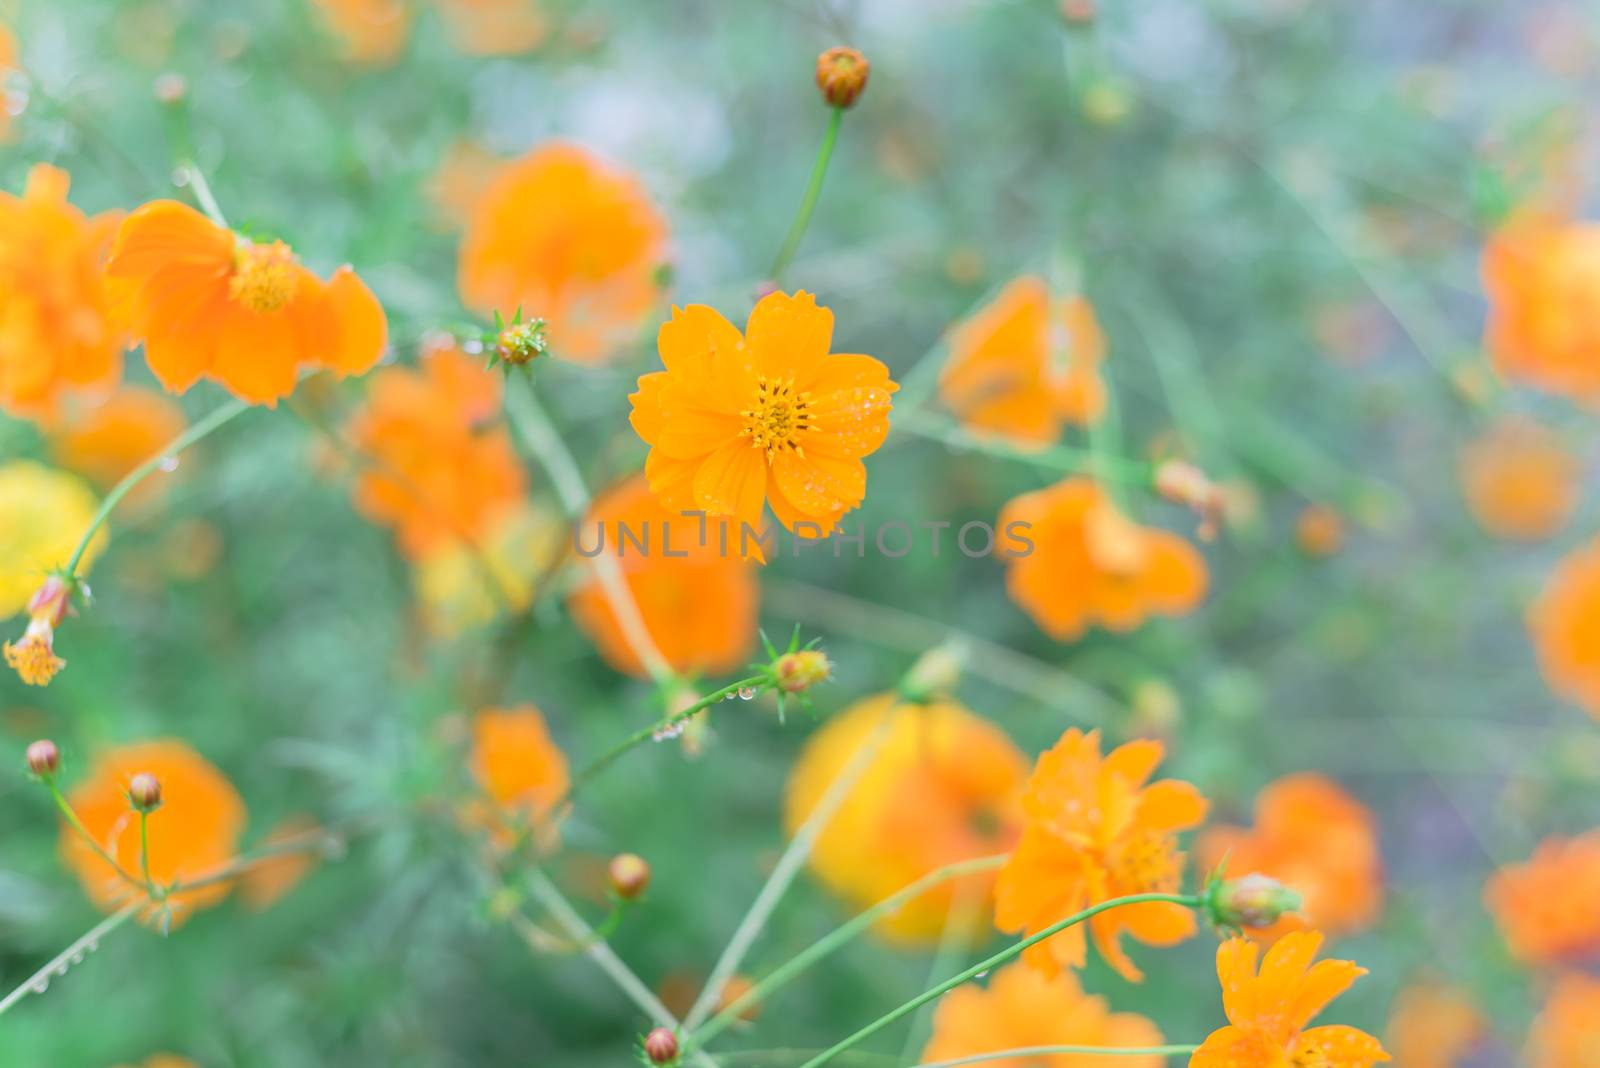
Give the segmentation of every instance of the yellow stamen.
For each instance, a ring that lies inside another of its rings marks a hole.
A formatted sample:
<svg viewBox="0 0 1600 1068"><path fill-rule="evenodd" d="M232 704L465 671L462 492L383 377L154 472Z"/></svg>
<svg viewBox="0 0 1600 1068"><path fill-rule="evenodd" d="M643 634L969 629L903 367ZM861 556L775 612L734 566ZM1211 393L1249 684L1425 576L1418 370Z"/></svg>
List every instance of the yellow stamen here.
<svg viewBox="0 0 1600 1068"><path fill-rule="evenodd" d="M280 241L265 246L241 241L235 252L233 272L229 280L229 298L248 309L261 315L276 312L290 301L295 291L294 259L291 250Z"/></svg>
<svg viewBox="0 0 1600 1068"><path fill-rule="evenodd" d="M3 644L3 653L6 664L15 670L25 684L35 686L46 686L65 665L65 661L53 652L53 633L48 623L41 624L37 621L30 625L20 643L14 644L7 642Z"/></svg>
<svg viewBox="0 0 1600 1068"><path fill-rule="evenodd" d="M757 378L757 391L753 406L739 412L745 422L739 435L749 438L754 447L765 450L769 463L784 449L793 450L797 456L805 455L799 435L813 429L810 396L809 391L795 391L793 378L774 381L762 376Z"/></svg>
<svg viewBox="0 0 1600 1068"><path fill-rule="evenodd" d="M1116 842L1108 852L1107 861L1117 886L1125 892L1171 892L1176 890L1181 882L1183 863L1174 837L1150 831L1137 831Z"/></svg>

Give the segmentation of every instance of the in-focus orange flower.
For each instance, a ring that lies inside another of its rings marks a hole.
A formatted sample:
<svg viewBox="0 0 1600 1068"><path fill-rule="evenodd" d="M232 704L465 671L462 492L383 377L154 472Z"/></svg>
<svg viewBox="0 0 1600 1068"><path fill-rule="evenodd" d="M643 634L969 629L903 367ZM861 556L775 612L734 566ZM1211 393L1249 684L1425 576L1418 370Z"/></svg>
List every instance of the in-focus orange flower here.
<svg viewBox="0 0 1600 1068"><path fill-rule="evenodd" d="M1154 1023L1140 1014L1111 1012L1105 998L1087 994L1074 974L1064 972L1052 977L1024 965L1015 964L998 970L985 988L973 982L957 988L940 1000L932 1022L932 1035L919 1060L941 1062L1011 1049L1075 1045L1114 1048L1142 1048L1162 1045L1162 1035ZM1043 1054L987 1059L982 1063L993 1068L1159 1068L1167 1062L1161 1055L1121 1055Z"/></svg>
<svg viewBox="0 0 1600 1068"><path fill-rule="evenodd" d="M1588 404L1600 403L1600 362L1593 358L1600 345L1600 259L1600 223L1572 222L1540 212L1527 212L1513 218L1490 239L1483 256L1482 271L1489 309L1485 343L1496 369L1509 379Z"/></svg>
<svg viewBox="0 0 1600 1068"><path fill-rule="evenodd" d="M422 354L418 369L388 366L371 377L366 404L354 414L347 428L352 445L368 458L354 485L356 506L369 520L394 527L401 550L417 560L463 542L484 546L501 519L522 505L526 494L525 474L506 429L494 422L500 410L501 378L455 348L436 348Z"/></svg>
<svg viewBox="0 0 1600 1068"><path fill-rule="evenodd" d="M1063 641L1080 637L1092 623L1118 632L1136 629L1151 615L1180 615L1195 609L1204 595L1209 581L1203 556L1176 533L1141 527L1125 516L1101 486L1086 478L1069 478L1053 486L1019 496L1004 505L997 526L1011 544L1022 545L1014 531L1031 543L1006 557L1008 593L1050 636Z"/></svg>
<svg viewBox="0 0 1600 1068"><path fill-rule="evenodd" d="M1600 830L1570 838L1550 837L1543 841L1529 860L1502 868L1487 881L1484 899L1513 955L1527 966L1587 960L1600 955L1600 911L1595 904L1600 898Z"/></svg>
<svg viewBox="0 0 1600 1068"><path fill-rule="evenodd" d="M1296 519L1295 538L1297 546L1308 556L1322 558L1336 555L1345 543L1345 527L1344 520L1337 511L1325 505L1311 504L1303 508Z"/></svg>
<svg viewBox="0 0 1600 1068"><path fill-rule="evenodd" d="M240 892L245 902L253 909L264 910L274 905L298 885L316 867L317 855L312 848L300 849L286 849L252 864L240 876ZM291 816L278 824L263 840L262 847L268 850L301 841L319 830L316 821L308 816Z"/></svg>
<svg viewBox="0 0 1600 1068"><path fill-rule="evenodd" d="M1397 996L1387 1029L1387 1044L1398 1064L1410 1068L1458 1068L1487 1031L1485 1020L1473 1000L1460 990L1431 983L1407 987Z"/></svg>
<svg viewBox="0 0 1600 1068"><path fill-rule="evenodd" d="M1375 820L1371 812L1330 778L1314 773L1288 775L1263 788L1255 802L1255 828L1215 827L1207 830L1197 841L1196 852L1202 866L1212 870L1225 860L1231 876L1259 873L1273 878L1302 894L1303 908L1269 928L1250 932L1269 939L1308 925L1334 936L1362 931L1377 921L1382 905L1382 864Z"/></svg>
<svg viewBox="0 0 1600 1068"><path fill-rule="evenodd" d="M404 0L312 0L327 26L340 40L345 58L354 63L377 66L393 62L403 51L407 42L413 16L411 6Z"/></svg>
<svg viewBox="0 0 1600 1068"><path fill-rule="evenodd" d="M136 876L141 872L140 819L128 800L128 785L135 775L152 774L160 785L161 805L148 815L148 865L151 879L162 886L212 875L234 859L246 818L245 804L226 777L185 743L174 740L159 740L113 748L95 759L89 778L68 793L68 800L91 836L124 870ZM78 832L63 823L59 845L64 862L76 873L93 903L110 912L141 894L89 847ZM168 896L165 910L152 903L141 914L147 922L170 912L170 925L179 925L195 910L213 905L225 898L232 886L225 881Z"/></svg>
<svg viewBox="0 0 1600 1068"><path fill-rule="evenodd" d="M1600 979L1579 973L1567 973L1558 978L1548 994L1543 1010L1533 1024L1525 1053L1526 1068L1587 1068L1594 1063L1596 1051L1600 1049Z"/></svg>
<svg viewBox="0 0 1600 1068"><path fill-rule="evenodd" d="M879 745L866 768L815 843L808 860L819 881L854 909L875 904L937 868L959 861L1004 853L1016 842L1021 826L1019 793L1028 768L1025 757L998 727L950 700L919 706L900 703L892 694L863 699L830 720L811 737L791 773L785 797L785 825L791 836L799 830L831 785L864 745ZM941 883L879 922L878 932L899 943L935 942L949 923L964 937L977 938L986 930L995 878L990 870Z"/></svg>
<svg viewBox="0 0 1600 1068"><path fill-rule="evenodd" d="M272 406L293 391L302 368L322 368L343 376L365 373L382 356L387 336L386 316L374 295L349 266L341 267L325 283L298 261L284 242L256 243L213 223L198 211L170 199L145 204L127 217L118 231L106 271L114 301L133 339L143 342L147 364L168 391L183 393L206 376L247 402Z"/></svg>
<svg viewBox="0 0 1600 1068"><path fill-rule="evenodd" d="M951 337L951 355L940 376L940 398L970 432L1001 437L1025 447L1041 447L1057 441L1064 423L1086 426L1099 418L1106 405L1106 390L1098 369L1105 353L1105 340L1092 307L1083 296L1052 298L1045 280L1028 275L1009 283L994 300L956 328Z"/></svg>
<svg viewBox="0 0 1600 1068"><path fill-rule="evenodd" d="M108 490L135 468L154 457L181 433L186 425L181 407L155 390L124 384L102 402L88 406L72 406L60 418L49 422L48 433L54 458L59 465L81 473L102 490ZM127 499L133 503L147 503L166 491L171 479L146 478L130 491Z"/></svg>
<svg viewBox="0 0 1600 1068"><path fill-rule="evenodd" d="M122 373L121 338L112 320L102 272L119 217L112 212L89 217L67 201L70 178L66 172L44 164L33 166L21 197L0 191L0 290L6 297L0 304L0 412L33 417L49 413L65 393L75 390L105 390L115 383Z"/></svg>
<svg viewBox="0 0 1600 1068"><path fill-rule="evenodd" d="M635 476L611 488L595 501L577 536L584 553L595 550L614 557L651 639L673 669L682 674L723 674L745 663L756 633L760 589L751 565L737 553L736 532L726 532L729 549L721 549L725 525L669 512L655 500L644 477ZM575 621L613 667L642 677L646 672L597 577L576 589L568 601Z"/></svg>
<svg viewBox="0 0 1600 1068"><path fill-rule="evenodd" d="M505 56L522 54L535 48L545 40L548 29L547 20L535 0L434 0L448 25L458 48L468 54L488 56Z"/></svg>
<svg viewBox="0 0 1600 1068"><path fill-rule="evenodd" d="M1529 611L1528 626L1542 673L1554 692L1578 704L1600 720L1600 538L1567 555L1549 576L1541 593Z"/></svg>
<svg viewBox="0 0 1600 1068"><path fill-rule="evenodd" d="M1528 419L1506 419L1462 450L1459 471L1466 503L1475 520L1490 534L1509 539L1528 541L1546 539L1564 527L1577 502L1581 466L1556 435Z"/></svg>
<svg viewBox="0 0 1600 1068"><path fill-rule="evenodd" d="M666 223L635 178L612 170L581 148L554 142L500 167L468 218L459 257L459 286L463 302L484 315L500 312L508 319L519 307L527 316L545 319L553 355L587 364L606 360L636 335L657 300L667 234Z"/></svg>
<svg viewBox="0 0 1600 1068"><path fill-rule="evenodd" d="M566 792L570 781L566 758L549 735L542 713L530 704L508 709L486 709L477 714L472 721L469 769L484 798L468 804L463 811L464 823L487 830L492 840L501 847L510 847L525 833L543 848L553 847L560 836L551 810Z"/></svg>
<svg viewBox="0 0 1600 1068"><path fill-rule="evenodd" d="M1231 1024L1213 1032L1190 1058L1190 1068L1366 1068L1391 1059L1377 1039L1353 1027L1336 1025L1307 1028L1309 1022L1367 971L1350 961L1326 960L1312 964L1323 938L1315 931L1289 933L1268 949L1257 973L1260 944L1245 938L1230 939L1218 948L1217 967L1225 1012Z"/></svg>
<svg viewBox="0 0 1600 1068"><path fill-rule="evenodd" d="M1002 931L1032 935L1083 909L1114 898L1141 893L1179 893L1186 859L1178 844L1178 833L1199 825L1209 803L1192 784L1178 780L1148 781L1165 754L1159 741L1139 740L1123 744L1102 757L1099 732L1072 729L1039 758L1024 794L1026 826L1018 846L998 877L995 923ZM1195 934L1195 912L1174 903L1150 902L1106 910L1086 923L1105 962L1133 982L1143 978L1120 944L1123 932L1148 945L1171 946ZM1050 975L1064 967L1082 968L1086 958L1085 924L1069 928L1025 950L1023 959Z"/></svg>
<svg viewBox="0 0 1600 1068"><path fill-rule="evenodd" d="M632 425L651 448L645 469L652 490L667 509L733 517L753 530L759 528L766 501L785 528L803 537L826 537L843 515L861 504L867 487L863 458L876 450L888 434L892 392L898 389L882 362L865 355L830 354L834 316L808 293L770 293L754 307L743 335L715 310L699 305L677 308L657 336L664 370L641 377L633 401Z"/></svg>

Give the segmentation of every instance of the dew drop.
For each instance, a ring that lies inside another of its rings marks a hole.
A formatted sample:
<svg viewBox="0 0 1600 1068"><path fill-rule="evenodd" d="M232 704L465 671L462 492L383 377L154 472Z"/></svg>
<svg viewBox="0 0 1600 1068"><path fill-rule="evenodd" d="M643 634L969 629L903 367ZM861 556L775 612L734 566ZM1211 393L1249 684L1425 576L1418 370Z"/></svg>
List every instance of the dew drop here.
<svg viewBox="0 0 1600 1068"><path fill-rule="evenodd" d="M97 951L99 947L99 944L97 940L90 940L83 946L85 953L93 953Z"/></svg>
<svg viewBox="0 0 1600 1068"><path fill-rule="evenodd" d="M739 699L747 701L753 699L756 695L756 690L752 687L746 687L739 688L738 695Z"/></svg>
<svg viewBox="0 0 1600 1068"><path fill-rule="evenodd" d="M85 953L81 950L78 952L73 954L71 958L71 963L74 965L82 964L85 958Z"/></svg>
<svg viewBox="0 0 1600 1068"><path fill-rule="evenodd" d="M54 969L54 974L58 977L66 976L69 966L68 962L63 962Z"/></svg>
<svg viewBox="0 0 1600 1068"><path fill-rule="evenodd" d="M159 463L159 469L165 473L171 473L177 470L179 466L179 457L170 455L162 457Z"/></svg>
<svg viewBox="0 0 1600 1068"><path fill-rule="evenodd" d="M44 994L48 989L49 984L47 978L40 978L31 985L30 990L35 994Z"/></svg>

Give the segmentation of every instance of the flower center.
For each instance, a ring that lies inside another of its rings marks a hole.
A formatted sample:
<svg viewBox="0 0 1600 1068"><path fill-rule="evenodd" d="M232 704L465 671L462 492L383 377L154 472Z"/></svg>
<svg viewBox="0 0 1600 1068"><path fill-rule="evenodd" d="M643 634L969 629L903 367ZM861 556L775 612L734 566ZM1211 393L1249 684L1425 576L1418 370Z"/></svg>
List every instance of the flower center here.
<svg viewBox="0 0 1600 1068"><path fill-rule="evenodd" d="M1117 886L1124 892L1175 892L1180 885L1182 872L1182 859L1173 836L1146 830L1139 830L1126 835L1111 846L1107 856L1107 865Z"/></svg>
<svg viewBox="0 0 1600 1068"><path fill-rule="evenodd" d="M294 258L288 246L278 241L268 246L242 241L234 255L234 266L229 281L229 295L232 300L251 311L261 314L276 312L291 300L295 289Z"/></svg>
<svg viewBox="0 0 1600 1068"><path fill-rule="evenodd" d="M749 438L753 446L765 450L769 463L783 449L792 449L797 455L804 456L799 435L812 428L809 391L795 391L793 379L773 380L763 376L757 378L757 389L754 404L739 413L744 422L740 435Z"/></svg>

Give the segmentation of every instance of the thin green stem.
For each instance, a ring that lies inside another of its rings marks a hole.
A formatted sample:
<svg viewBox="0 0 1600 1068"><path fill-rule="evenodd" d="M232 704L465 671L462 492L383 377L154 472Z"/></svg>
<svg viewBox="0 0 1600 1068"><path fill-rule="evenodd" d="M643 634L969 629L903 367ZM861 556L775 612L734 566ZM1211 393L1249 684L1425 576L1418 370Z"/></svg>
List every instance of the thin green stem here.
<svg viewBox="0 0 1600 1068"><path fill-rule="evenodd" d="M1103 480L1149 488L1153 478L1153 467L1149 462L1063 446L1052 446L1036 450L1022 450L1000 439L972 435L950 420L922 412L905 412L894 415L894 429L946 444L957 449L973 451L1069 473L1093 474Z"/></svg>
<svg viewBox="0 0 1600 1068"><path fill-rule="evenodd" d="M90 543L111 512L126 494L166 462L248 409L251 405L235 399L220 407L194 424L167 444L163 449L127 474L105 497L65 567L65 577L69 580L75 578L83 557Z"/></svg>
<svg viewBox="0 0 1600 1068"><path fill-rule="evenodd" d="M148 893L151 885L147 879L143 880L127 871L95 838L88 830L52 778L48 778L44 781L56 805L71 828L78 834L94 853L114 869L118 875L133 886Z"/></svg>
<svg viewBox="0 0 1600 1068"><path fill-rule="evenodd" d="M218 204L201 169L191 161L182 161L174 171L175 184L189 188L198 204L210 220L220 227L231 229Z"/></svg>
<svg viewBox="0 0 1600 1068"><path fill-rule="evenodd" d="M149 862L148 811L142 810L139 812L140 824L140 866L145 886L153 891L156 886L151 876Z"/></svg>
<svg viewBox="0 0 1600 1068"><path fill-rule="evenodd" d="M1200 1048L1195 1043L1141 1047L1110 1047L1083 1045L1052 1045L1025 1047L995 1051L933 1062L921 1062L914 1068L950 1068L1010 1058L1022 1059L1066 1055L1125 1056L1172 1056L1190 1054Z"/></svg>
<svg viewBox="0 0 1600 1068"><path fill-rule="evenodd" d="M1196 909L1204 903L1200 896L1159 893L1143 893L1116 898L1094 905L1053 924L972 966L955 976L927 990L880 1017L806 1062L800 1068L817 1068L908 1014L953 989L1009 961L1030 947L1060 932L1114 908L1141 903L1168 903Z"/></svg>
<svg viewBox="0 0 1600 1068"><path fill-rule="evenodd" d="M1002 854L954 863L932 871L864 911L815 942L755 984L745 993L733 1000L693 1034L693 1043L704 1045L727 1029L749 1005L765 1000L809 968L859 936L882 918L895 912L906 903L921 896L936 886L953 879L996 869L1004 864L1009 855Z"/></svg>
<svg viewBox="0 0 1600 1068"><path fill-rule="evenodd" d="M792 260L806 232L820 194L827 169L836 145L844 114L844 108L833 108L797 214L769 272L769 280L776 285Z"/></svg>
<svg viewBox="0 0 1600 1068"><path fill-rule="evenodd" d="M72 964L82 960L86 954L95 950L101 940L119 928L136 915L143 902L137 901L128 904L99 923L25 980L0 1001L0 1015L4 1013L31 993L43 993L51 977L63 974Z"/></svg>

